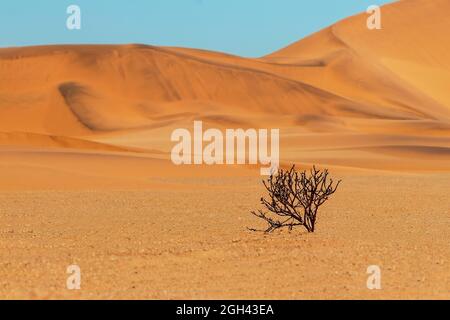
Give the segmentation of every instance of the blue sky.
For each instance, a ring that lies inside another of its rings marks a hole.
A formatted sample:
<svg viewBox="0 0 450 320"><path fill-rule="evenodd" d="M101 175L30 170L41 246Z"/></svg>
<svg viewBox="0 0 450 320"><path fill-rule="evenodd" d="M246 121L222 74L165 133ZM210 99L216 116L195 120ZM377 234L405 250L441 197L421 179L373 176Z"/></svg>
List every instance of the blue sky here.
<svg viewBox="0 0 450 320"><path fill-rule="evenodd" d="M262 56L281 48L350 15L365 11L369 5L392 2L392 0L125 0L32 0L2 0L0 4L0 47L48 44L99 43L140 43L158 45L190 47L226 52L251 57ZM66 27L66 8L72 4L80 5L82 16L82 29L69 31Z"/></svg>

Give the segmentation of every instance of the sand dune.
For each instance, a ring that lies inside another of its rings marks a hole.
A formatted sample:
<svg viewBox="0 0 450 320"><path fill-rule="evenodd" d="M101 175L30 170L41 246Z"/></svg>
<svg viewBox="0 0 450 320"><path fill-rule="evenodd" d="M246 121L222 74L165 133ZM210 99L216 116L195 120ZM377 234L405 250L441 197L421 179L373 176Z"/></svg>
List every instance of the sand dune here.
<svg viewBox="0 0 450 320"><path fill-rule="evenodd" d="M367 15L364 14L349 18L288 47L266 57L264 59L282 66L289 65L284 72L294 78L298 77L314 85L327 88L333 92L358 101L377 104L379 108L394 108L398 110L415 113L419 118L449 119L449 93L441 89L449 75L449 59L448 48L450 41L442 30L447 30L450 24L445 13L450 7L449 1L441 0L436 1L408 0L384 6L382 10L383 24L382 30L372 31L366 28ZM436 89L430 92L426 87ZM433 17L433 22L428 21Z"/></svg>
<svg viewBox="0 0 450 320"><path fill-rule="evenodd" d="M450 29L450 20L444 16L450 8L449 1L408 0L383 6L383 30L370 31L366 26L366 13L351 17L272 54L258 59L248 59L226 54L192 49L141 45L51 46L0 49L0 141L2 145L17 146L89 149L98 153L148 151L156 151L161 159L167 160L171 148L170 133L174 128L191 127L194 120L203 120L207 126L223 128L252 127L281 128L282 163L301 162L305 159L322 164L373 169L373 163L378 163L377 169L398 170L398 165L377 161L389 155L395 162L409 164L412 156L422 159L418 164L404 167L414 170L447 170L448 165L436 166L436 161L446 161L450 132L450 92L446 89L450 76L450 42L444 31ZM328 155L326 160L309 151L305 141L314 141L314 152L322 151ZM348 161L343 161L339 155L345 148ZM333 141L322 138L325 133L337 137Z"/></svg>
<svg viewBox="0 0 450 320"><path fill-rule="evenodd" d="M96 151L115 152L140 152L151 151L149 150L142 150L105 144L92 141L61 136L55 136L39 134L14 132L4 133L0 132L0 146L17 146L43 148L51 148L76 149Z"/></svg>
<svg viewBox="0 0 450 320"><path fill-rule="evenodd" d="M265 57L250 59L205 50L141 45L64 45L0 49L0 251L5 255L0 264L0 298L39 299L149 298L208 299L240 298L297 299L449 298L448 238L450 234L448 184L450 173L450 75L449 0L404 0L382 7L383 30L368 31L364 14L351 17ZM269 237L250 232L245 228L259 226L249 211L257 209L263 189L258 166L176 166L170 161L171 133L176 128L191 128L196 119L211 128L279 128L281 137L281 165L305 169L314 164L330 168L334 177L344 180L335 197L322 208L317 234L279 232ZM75 263L82 269L82 290L66 290L66 268ZM367 290L367 266L375 264L382 268L382 290Z"/></svg>

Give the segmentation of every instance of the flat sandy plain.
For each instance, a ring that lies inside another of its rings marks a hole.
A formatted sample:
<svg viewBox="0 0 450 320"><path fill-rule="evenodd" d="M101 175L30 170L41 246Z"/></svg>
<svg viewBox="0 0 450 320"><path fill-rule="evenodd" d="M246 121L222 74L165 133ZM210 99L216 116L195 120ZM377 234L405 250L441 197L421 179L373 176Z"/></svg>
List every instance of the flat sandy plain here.
<svg viewBox="0 0 450 320"><path fill-rule="evenodd" d="M265 57L253 59L202 50L136 45L103 45L47 46L0 49L0 298L40 299L89 298L296 298L347 298L450 298L450 90L449 0L404 0L382 7L383 30L367 30L365 14L353 16ZM247 166L175 166L170 160L172 130L191 127L196 119L209 128L280 128L282 166L308 167L313 164L330 169L333 176L344 180L341 188L321 210L316 234L306 234L302 230L266 235L247 231L247 227L263 226L249 212L258 208L263 191L258 168ZM73 263L81 267L81 290L71 291L66 289L67 267ZM367 269L371 264L382 267L382 290L367 290Z"/></svg>
<svg viewBox="0 0 450 320"><path fill-rule="evenodd" d="M375 298L449 298L450 279L449 274L450 200L448 196L448 174L413 175L345 175L341 191L321 211L318 232L313 235L300 232L286 232L263 235L247 231L246 227L262 226L248 212L254 208L261 191L255 178L203 179L196 190L59 191L4 192L0 194L2 225L0 232L0 248L2 255L0 266L0 293L2 298L38 298L65 299L118 298L182 299L241 298L297 299L328 298L332 299ZM82 271L82 289L77 291L66 290L66 267L71 264L78 264ZM380 265L382 272L382 291L368 291L366 270L369 265Z"/></svg>

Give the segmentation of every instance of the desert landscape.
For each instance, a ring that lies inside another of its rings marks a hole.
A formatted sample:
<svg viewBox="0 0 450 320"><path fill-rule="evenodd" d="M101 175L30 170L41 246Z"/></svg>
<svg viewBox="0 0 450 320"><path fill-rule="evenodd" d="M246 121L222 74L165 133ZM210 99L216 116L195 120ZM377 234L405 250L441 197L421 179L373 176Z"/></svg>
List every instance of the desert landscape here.
<svg viewBox="0 0 450 320"><path fill-rule="evenodd" d="M367 13L350 17L272 54L255 59L202 50L134 44L126 45L66 45L0 48L0 299L445 299L450 299L450 90L450 37L449 0L402 0L383 6L383 29L370 31L366 25ZM249 213L259 207L264 190L257 165L174 165L171 160L171 132L178 128L190 128L198 119L208 128L280 128L280 158L282 167L308 168L314 165L329 169L334 177L343 181L339 190L320 211L317 230L313 235L300 230L275 232L267 235L247 230L263 224ZM382 271L382 290L368 290L366 269L369 265L379 265ZM75 264L81 266L81 290L66 289L67 266Z"/></svg>

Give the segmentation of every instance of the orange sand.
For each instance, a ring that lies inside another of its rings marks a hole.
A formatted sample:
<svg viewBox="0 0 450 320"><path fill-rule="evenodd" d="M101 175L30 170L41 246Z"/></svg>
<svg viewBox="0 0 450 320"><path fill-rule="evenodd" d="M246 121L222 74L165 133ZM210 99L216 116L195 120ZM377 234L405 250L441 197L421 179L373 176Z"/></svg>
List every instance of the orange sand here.
<svg viewBox="0 0 450 320"><path fill-rule="evenodd" d="M7 298L306 298L411 298L418 297L449 298L448 263L450 149L450 37L449 0L404 0L382 7L383 30L369 31L366 26L366 13L351 17L263 58L251 59L201 50L140 45L50 46L0 49L0 214L3 222L0 231L0 251L3 256L0 271L0 297ZM280 128L282 164L316 165L329 167L333 173L344 178L344 187L326 208L317 235L278 234L267 237L246 232L245 227L257 223L248 213L257 206L262 190L259 184L259 166L174 166L170 160L170 133L176 128L192 128L193 120L202 120L208 128ZM385 289L374 294L365 288L365 267L378 263L387 269ZM65 290L65 268L74 261L83 268L83 290L76 293ZM279 266L299 272L279 274ZM273 274L283 281L274 283Z"/></svg>

